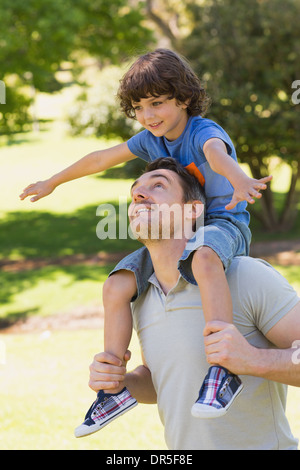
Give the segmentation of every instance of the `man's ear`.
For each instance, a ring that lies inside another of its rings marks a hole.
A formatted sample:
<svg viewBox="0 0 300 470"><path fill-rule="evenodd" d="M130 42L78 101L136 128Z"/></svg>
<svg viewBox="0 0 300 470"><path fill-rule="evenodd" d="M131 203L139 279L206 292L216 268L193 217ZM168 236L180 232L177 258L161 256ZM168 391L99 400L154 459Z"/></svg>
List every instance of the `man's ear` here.
<svg viewBox="0 0 300 470"><path fill-rule="evenodd" d="M201 216L204 210L204 205L201 201L197 200L193 200L195 201L192 201L187 204L186 217L194 220Z"/></svg>
<svg viewBox="0 0 300 470"><path fill-rule="evenodd" d="M200 201L194 201L193 205L194 207L195 218L197 218L201 216L204 210L204 204Z"/></svg>

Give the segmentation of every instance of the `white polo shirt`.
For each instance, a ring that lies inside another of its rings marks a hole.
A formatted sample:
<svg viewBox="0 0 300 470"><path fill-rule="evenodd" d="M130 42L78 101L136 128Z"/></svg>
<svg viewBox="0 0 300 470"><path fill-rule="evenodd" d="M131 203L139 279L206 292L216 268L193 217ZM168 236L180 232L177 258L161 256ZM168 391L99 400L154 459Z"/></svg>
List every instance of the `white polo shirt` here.
<svg viewBox="0 0 300 470"><path fill-rule="evenodd" d="M153 383L157 393L159 415L165 428L165 438L168 447L173 450L268 449L297 449L298 440L293 437L285 413L287 386L260 378L249 376L241 376L244 385L244 389L225 416L217 419L200 419L192 417L190 410L198 395L200 387L209 367L205 358L203 338L204 320L200 295L198 287L188 283L180 276L176 285L165 296L154 273L149 280L149 288L132 305L133 320L147 364L151 372ZM235 325L252 345L259 348L276 348L263 336L300 301L297 294L285 279L266 262L247 257L236 257L226 273L232 296Z"/></svg>

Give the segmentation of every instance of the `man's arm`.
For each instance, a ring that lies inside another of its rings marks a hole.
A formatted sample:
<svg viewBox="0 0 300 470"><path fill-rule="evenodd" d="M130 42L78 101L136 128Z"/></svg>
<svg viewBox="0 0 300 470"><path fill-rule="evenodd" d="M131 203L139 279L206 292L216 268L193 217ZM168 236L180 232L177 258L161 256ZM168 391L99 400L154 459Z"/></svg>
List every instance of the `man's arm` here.
<svg viewBox="0 0 300 470"><path fill-rule="evenodd" d="M248 177L234 159L228 155L224 142L218 138L213 138L206 141L203 147L203 151L210 166L213 171L227 178L234 188L234 193L231 201L225 208L229 210L235 207L240 202L244 200L251 204L252 204L256 201L252 198L261 198L260 190L264 190L268 187L264 184L268 182L272 179L272 175L258 180Z"/></svg>
<svg viewBox="0 0 300 470"><path fill-rule="evenodd" d="M153 384L150 371L147 366L141 365L132 371L126 374L124 382L125 386L127 387L131 394L139 403L150 404L157 404L157 396Z"/></svg>
<svg viewBox="0 0 300 470"><path fill-rule="evenodd" d="M150 371L148 368L142 355L143 361L143 365L138 366L137 368L126 374L126 365L132 355L128 350L125 355L123 364L117 357L105 352L100 353L95 356L90 368L90 375L89 386L96 392L101 389L110 390L113 394L115 388L119 386L122 381L125 387L126 386L139 403L152 404L156 403L157 401L156 393L153 385Z"/></svg>
<svg viewBox="0 0 300 470"><path fill-rule="evenodd" d="M217 364L226 368L238 375L250 375L259 377L285 384L300 387L300 355L293 345L298 344L300 350L300 301L296 306L277 323L266 335L267 339L275 345L279 349L260 349L250 345L247 341L234 325L229 324L217 321L208 323L204 331L205 339L205 350L207 357L207 361L211 364Z"/></svg>
<svg viewBox="0 0 300 470"><path fill-rule="evenodd" d="M300 388L300 352L295 349L294 345L298 343L298 350L300 350L300 302L272 328L271 328L266 335L267 339L279 348L278 350L269 350L264 356L264 360L261 365L261 372L265 378L290 385L299 386Z"/></svg>
<svg viewBox="0 0 300 470"><path fill-rule="evenodd" d="M31 184L25 188L19 198L22 200L29 196L34 196L29 201L34 202L52 193L55 188L59 185L78 178L100 172L112 167L120 163L136 158L129 149L127 143L123 143L107 149L92 152L65 169L46 180Z"/></svg>

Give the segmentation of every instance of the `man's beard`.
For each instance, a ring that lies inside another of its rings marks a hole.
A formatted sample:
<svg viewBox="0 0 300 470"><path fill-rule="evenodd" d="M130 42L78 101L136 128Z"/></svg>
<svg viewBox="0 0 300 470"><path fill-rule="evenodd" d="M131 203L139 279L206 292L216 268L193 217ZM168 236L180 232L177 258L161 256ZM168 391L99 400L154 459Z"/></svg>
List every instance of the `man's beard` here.
<svg viewBox="0 0 300 470"><path fill-rule="evenodd" d="M166 206L158 206L149 212L148 218L136 219L131 220L130 227L133 237L142 243L145 244L156 241L174 239L182 239L184 235L182 215L182 209L180 205Z"/></svg>

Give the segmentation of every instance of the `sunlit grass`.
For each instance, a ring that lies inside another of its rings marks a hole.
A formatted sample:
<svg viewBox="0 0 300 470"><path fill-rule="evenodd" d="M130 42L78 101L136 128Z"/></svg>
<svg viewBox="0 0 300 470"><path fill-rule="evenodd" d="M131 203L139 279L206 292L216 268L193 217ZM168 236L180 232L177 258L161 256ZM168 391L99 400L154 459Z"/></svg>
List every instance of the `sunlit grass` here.
<svg viewBox="0 0 300 470"><path fill-rule="evenodd" d="M119 141L108 141L104 139L73 137L67 135L65 129L57 124L50 124L47 130L36 134L32 133L19 135L20 143L0 147L1 168L0 181L2 200L0 207L0 212L17 211L44 211L58 213L68 213L94 203L95 207L104 201L111 200L118 201L119 196L129 197L130 180L115 180L101 179L98 175L81 178L58 187L52 194L34 203L29 202L29 198L23 201L19 201L19 195L26 186L37 181L47 179L92 151L110 147L119 143Z"/></svg>
<svg viewBox="0 0 300 470"><path fill-rule="evenodd" d="M94 399L94 393L87 387L88 375L88 367L95 353L103 349L102 331L82 330L76 331L42 332L38 334L14 335L0 336L0 340L4 341L6 346L6 365L0 365L0 380L5 386L0 389L1 416L0 449L47 450L143 450L166 449L163 434L163 428L155 405L139 405L131 411L92 436L76 440L73 435L74 428L81 423L85 413ZM300 393L298 388L289 387L287 414L294 435L300 438L300 410L299 405ZM138 343L135 336L130 346L133 356L128 366L129 370L141 363Z"/></svg>
<svg viewBox="0 0 300 470"><path fill-rule="evenodd" d="M6 365L0 365L0 380L5 386L0 388L1 418L0 449L17 450L55 450L67 449L72 450L116 450L165 449L162 426L155 405L140 405L99 432L87 438L76 439L73 434L75 427L81 423L87 410L93 401L95 394L88 387L88 367L95 353L103 348L101 331L83 330L70 332L54 332L50 333L0 336L0 340L4 341L6 346ZM139 348L135 337L131 346L133 356L129 369L140 364Z"/></svg>
<svg viewBox="0 0 300 470"><path fill-rule="evenodd" d="M5 273L0 271L1 290L0 295L0 326L2 321L9 324L18 320L22 320L37 315L45 317L50 315L67 313L79 307L84 308L102 306L102 285L114 265L107 265L103 267L97 266L88 266L78 265L61 267L57 266L49 266L39 269L17 273Z"/></svg>
<svg viewBox="0 0 300 470"><path fill-rule="evenodd" d="M300 268L298 265L292 266L294 265L288 266L278 266L274 265L274 266L282 275L282 276L286 278L298 293L300 297Z"/></svg>

